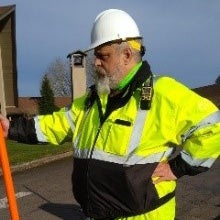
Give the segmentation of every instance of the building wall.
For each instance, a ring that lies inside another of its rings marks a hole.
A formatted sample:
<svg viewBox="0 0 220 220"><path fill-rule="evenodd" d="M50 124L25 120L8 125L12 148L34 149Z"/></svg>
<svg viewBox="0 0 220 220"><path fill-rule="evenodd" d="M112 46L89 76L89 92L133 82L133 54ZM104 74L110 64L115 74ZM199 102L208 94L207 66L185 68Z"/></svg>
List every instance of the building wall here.
<svg viewBox="0 0 220 220"><path fill-rule="evenodd" d="M83 95L84 93L85 95L86 87L86 75L84 67L80 67L74 66L72 72L72 77L73 81L72 79L73 87L73 100Z"/></svg>
<svg viewBox="0 0 220 220"><path fill-rule="evenodd" d="M1 84L1 89L4 89L4 93L1 97L1 103L4 103L7 112L7 108L17 107L18 103L17 80L16 56L16 48L15 25L15 7L13 6L11 7L0 7L0 13L1 17L0 22L0 59L1 59L0 63L1 67L0 66L1 71L0 72L2 81ZM2 15L1 12L4 12ZM4 15L5 12L5 16Z"/></svg>

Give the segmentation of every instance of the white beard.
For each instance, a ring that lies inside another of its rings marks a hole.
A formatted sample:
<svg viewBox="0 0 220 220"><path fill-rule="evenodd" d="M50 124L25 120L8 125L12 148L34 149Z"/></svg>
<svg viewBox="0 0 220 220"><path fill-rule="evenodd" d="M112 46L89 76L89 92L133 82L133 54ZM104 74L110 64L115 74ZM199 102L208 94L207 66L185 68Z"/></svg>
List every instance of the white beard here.
<svg viewBox="0 0 220 220"><path fill-rule="evenodd" d="M111 90L111 89L115 89L118 83L118 77L120 74L120 68L118 67L116 68L114 73L110 75L104 69L97 67L99 68L95 68L95 81L97 90L99 94L110 94Z"/></svg>
<svg viewBox="0 0 220 220"><path fill-rule="evenodd" d="M110 77L105 76L96 80L96 87L99 94L108 94L106 95L110 94L109 78Z"/></svg>

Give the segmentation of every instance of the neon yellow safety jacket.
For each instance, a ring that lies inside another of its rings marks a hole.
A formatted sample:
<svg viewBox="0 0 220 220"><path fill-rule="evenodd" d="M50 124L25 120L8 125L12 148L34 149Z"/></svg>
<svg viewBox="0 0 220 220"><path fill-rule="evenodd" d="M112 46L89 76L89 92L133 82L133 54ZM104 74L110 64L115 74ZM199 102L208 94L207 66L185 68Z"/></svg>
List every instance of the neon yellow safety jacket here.
<svg viewBox="0 0 220 220"><path fill-rule="evenodd" d="M140 106L142 83L149 79L149 65L144 61L134 79L124 90L121 94L115 97L110 97L106 95L99 95L95 92L89 92L82 97L75 100L71 106L49 115L34 117L34 123L38 141L44 141L59 144L72 138L74 155L73 189L75 197L82 207L86 215L96 219L144 219L147 215L170 201L174 196L176 185L175 181L168 181L153 185L151 176L158 163L162 161L168 161L174 174L178 177L185 175L194 175L209 169L219 155L220 149L220 113L217 107L210 101L200 96L172 78L164 76L155 77L150 110L142 110ZM175 204L171 203L170 214L166 219L173 219ZM177 147L181 152L174 158L172 157Z"/></svg>

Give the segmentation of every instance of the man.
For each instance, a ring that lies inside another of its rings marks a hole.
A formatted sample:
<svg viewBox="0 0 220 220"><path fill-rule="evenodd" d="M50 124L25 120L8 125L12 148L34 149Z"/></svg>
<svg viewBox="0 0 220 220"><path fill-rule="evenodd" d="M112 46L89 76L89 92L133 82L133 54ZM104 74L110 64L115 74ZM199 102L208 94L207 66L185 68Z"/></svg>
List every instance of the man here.
<svg viewBox="0 0 220 220"><path fill-rule="evenodd" d="M60 144L68 139L72 139L74 152L74 169L72 177L74 195L86 215L92 219L149 220L159 219L164 220L170 220L175 218L175 195L176 179L184 175L195 175L209 169L219 155L220 123L220 113L215 105L208 100L199 96L180 83L169 77L154 77L147 62L141 60L145 50L142 44L142 39L135 21L125 12L114 8L103 12L97 16L92 29L90 50L94 48L96 77L96 85L91 87L90 91L82 97L75 100L70 108L56 112L51 115L38 116L28 121L20 120L11 124L8 137L17 140L30 143L41 141L50 142L54 144ZM1 116L1 121L7 136L8 121ZM174 157L174 150L177 146L181 146L179 154Z"/></svg>

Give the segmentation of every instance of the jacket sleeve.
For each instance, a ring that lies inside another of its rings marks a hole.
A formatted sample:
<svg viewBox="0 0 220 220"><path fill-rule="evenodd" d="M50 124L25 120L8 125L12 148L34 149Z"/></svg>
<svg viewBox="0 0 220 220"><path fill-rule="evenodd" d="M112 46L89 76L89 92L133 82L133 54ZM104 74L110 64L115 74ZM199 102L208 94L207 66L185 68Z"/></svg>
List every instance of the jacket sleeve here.
<svg viewBox="0 0 220 220"><path fill-rule="evenodd" d="M208 170L219 156L220 152L220 111L216 111L204 119L199 123L191 127L186 134L182 135L182 144L183 148L180 153L177 157L169 161L169 163L174 174L178 177L185 175L195 175Z"/></svg>
<svg viewBox="0 0 220 220"><path fill-rule="evenodd" d="M177 178L179 178L185 175L189 175L191 176L196 175L202 172L204 172L208 170L208 167L196 166L192 166L186 162L186 161L182 159L181 155L179 154L173 159L169 161L169 165L170 165L172 171Z"/></svg>
<svg viewBox="0 0 220 220"><path fill-rule="evenodd" d="M56 145L63 143L69 137L72 130L71 127L71 123L73 119L71 113L71 109L62 108L58 111L51 114L45 115L40 115L36 116L31 119L28 119L24 117L20 117L10 122L10 125L8 139L15 140L19 142L30 144L36 144L42 142L49 142Z"/></svg>
<svg viewBox="0 0 220 220"><path fill-rule="evenodd" d="M165 97L172 109L173 115L173 128L175 135L174 139L176 144L182 146L179 155L169 161L170 166L174 174L178 177L185 175L195 175L208 170L213 164L218 157L220 153L220 110L209 100L196 94L196 93L175 80L167 78L163 80L166 81L166 90L164 91Z"/></svg>
<svg viewBox="0 0 220 220"><path fill-rule="evenodd" d="M14 140L25 143L34 144L41 142L49 142L56 145L62 144L64 142L72 139L77 123L79 124L85 112L85 101L87 94L79 98L75 99L73 103L70 106L61 108L59 111L56 111L51 114L45 115L38 115L31 119L27 119L23 117L18 118L18 119L11 122L9 132L8 138Z"/></svg>
<svg viewBox="0 0 220 220"><path fill-rule="evenodd" d="M19 142L31 144L34 144L38 143L34 122L34 120L32 119L28 119L24 117L19 117L19 118L14 120L10 122L10 127L8 137L9 139L18 141Z"/></svg>
<svg viewBox="0 0 220 220"><path fill-rule="evenodd" d="M35 133L36 131L37 140L41 142L49 142L56 145L62 144L64 142L70 139L75 127L73 120L73 116L74 117L71 109L66 109L64 108L59 111L52 113L54 114L45 115L41 115L34 117Z"/></svg>

